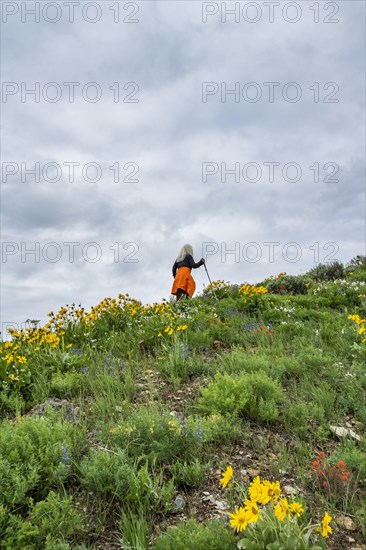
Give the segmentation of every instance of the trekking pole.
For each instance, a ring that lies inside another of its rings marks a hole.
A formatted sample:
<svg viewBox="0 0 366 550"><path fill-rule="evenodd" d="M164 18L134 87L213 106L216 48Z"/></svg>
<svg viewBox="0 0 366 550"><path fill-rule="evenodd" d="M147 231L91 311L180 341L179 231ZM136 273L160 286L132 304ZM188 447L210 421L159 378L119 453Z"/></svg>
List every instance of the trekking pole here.
<svg viewBox="0 0 366 550"><path fill-rule="evenodd" d="M208 278L211 285L212 285L212 282L210 277L205 263L204 264L204 265Z"/></svg>
<svg viewBox="0 0 366 550"><path fill-rule="evenodd" d="M212 286L212 282L207 269L206 264L207 263L202 264L204 265L209 281L211 286ZM216 296L214 288L212 288L213 292L213 296L214 295L216 300L218 300L217 296Z"/></svg>

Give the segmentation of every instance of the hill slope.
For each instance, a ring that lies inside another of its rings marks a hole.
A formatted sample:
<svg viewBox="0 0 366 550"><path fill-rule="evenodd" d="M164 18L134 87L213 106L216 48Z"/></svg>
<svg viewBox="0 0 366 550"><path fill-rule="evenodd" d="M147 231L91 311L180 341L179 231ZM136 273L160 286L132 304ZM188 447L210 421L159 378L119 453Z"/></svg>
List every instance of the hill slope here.
<svg viewBox="0 0 366 550"><path fill-rule="evenodd" d="M208 549L263 548L280 536L282 541L268 548L365 548L366 522L366 366L366 262L360 257L346 271L343 265L319 266L304 276L278 275L255 285L232 285L218 280L196 299L145 306L126 295L105 299L88 313L73 304L53 314L45 327L12 333L12 341L1 343L0 390L0 549L81 549L100 548ZM309 542L305 543L300 529L310 522ZM321 524L325 512L330 513L332 533L328 538L327 520Z"/></svg>

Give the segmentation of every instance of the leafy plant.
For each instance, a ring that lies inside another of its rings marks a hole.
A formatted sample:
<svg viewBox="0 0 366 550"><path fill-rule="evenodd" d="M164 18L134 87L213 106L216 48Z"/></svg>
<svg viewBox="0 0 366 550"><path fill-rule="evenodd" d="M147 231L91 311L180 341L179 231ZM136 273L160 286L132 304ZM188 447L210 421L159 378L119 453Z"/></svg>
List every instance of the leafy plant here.
<svg viewBox="0 0 366 550"><path fill-rule="evenodd" d="M210 413L229 414L229 415L236 414L246 416L253 419L265 422L272 422L277 419L279 412L278 405L282 399L282 392L281 387L277 381L270 378L267 374L261 372L247 373L245 372L237 376L225 374L217 373L214 381L207 388L203 388L200 403L201 408L206 412Z"/></svg>
<svg viewBox="0 0 366 550"><path fill-rule="evenodd" d="M345 269L342 263L338 261L333 262L328 264L320 264L316 266L307 272L308 277L316 281L333 281L337 279L342 279L345 277L346 273Z"/></svg>
<svg viewBox="0 0 366 550"><path fill-rule="evenodd" d="M198 524L192 519L185 523L181 523L175 529L170 529L165 533L159 536L153 543L153 550L234 550L236 547L236 540L233 534L219 521L211 521L206 525Z"/></svg>

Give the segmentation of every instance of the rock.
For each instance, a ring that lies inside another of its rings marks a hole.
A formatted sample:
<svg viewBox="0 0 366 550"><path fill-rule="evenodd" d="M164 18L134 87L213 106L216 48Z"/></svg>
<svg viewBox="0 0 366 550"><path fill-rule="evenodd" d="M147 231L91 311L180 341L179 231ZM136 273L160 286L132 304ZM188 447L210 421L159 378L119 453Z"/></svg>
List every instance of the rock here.
<svg viewBox="0 0 366 550"><path fill-rule="evenodd" d="M250 476L254 478L260 475L260 470L254 469L250 469L248 468L247 472Z"/></svg>
<svg viewBox="0 0 366 550"><path fill-rule="evenodd" d="M142 339L139 343L140 350L144 353L147 353L148 352L148 348L144 341Z"/></svg>
<svg viewBox="0 0 366 550"><path fill-rule="evenodd" d="M223 511L227 509L227 505L224 502L216 500L214 504L215 504L215 508L219 510Z"/></svg>
<svg viewBox="0 0 366 550"><path fill-rule="evenodd" d="M80 407L75 407L68 401L64 399L50 398L43 403L35 405L29 412L28 410L27 416L43 416L47 413L47 409L51 407L51 408L58 409L62 410L65 420L71 423L75 422L75 416L80 416Z"/></svg>
<svg viewBox="0 0 366 550"><path fill-rule="evenodd" d="M288 495L296 495L298 491L297 490L297 489L289 485L285 485L283 488L283 492Z"/></svg>
<svg viewBox="0 0 366 550"><path fill-rule="evenodd" d="M335 520L338 525L343 528L349 531L353 531L357 530L357 527L355 523L350 517L346 516L338 516Z"/></svg>
<svg viewBox="0 0 366 550"><path fill-rule="evenodd" d="M362 440L361 439L360 436L350 429L342 427L330 425L330 430L336 435L341 438L344 437L350 436L354 439L358 441Z"/></svg>
<svg viewBox="0 0 366 550"><path fill-rule="evenodd" d="M175 500L174 502L175 506L174 510L175 512L179 512L183 510L185 506L185 500L182 495L178 495Z"/></svg>
<svg viewBox="0 0 366 550"><path fill-rule="evenodd" d="M225 345L225 343L219 340L214 340L212 344L214 348L224 347Z"/></svg>

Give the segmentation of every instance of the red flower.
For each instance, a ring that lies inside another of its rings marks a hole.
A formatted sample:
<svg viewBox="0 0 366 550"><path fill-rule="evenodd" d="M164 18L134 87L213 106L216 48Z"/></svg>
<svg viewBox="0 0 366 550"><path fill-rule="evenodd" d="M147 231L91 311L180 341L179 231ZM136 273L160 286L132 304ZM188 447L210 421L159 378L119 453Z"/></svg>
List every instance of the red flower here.
<svg viewBox="0 0 366 550"><path fill-rule="evenodd" d="M344 461L340 460L338 463L338 468L343 469L347 468L346 467L346 465Z"/></svg>
<svg viewBox="0 0 366 550"><path fill-rule="evenodd" d="M312 463L312 464L314 468L318 468L320 466L320 462L316 460L315 459Z"/></svg>
<svg viewBox="0 0 366 550"><path fill-rule="evenodd" d="M322 451L318 453L318 458L319 460L323 460L325 457L325 453Z"/></svg>

